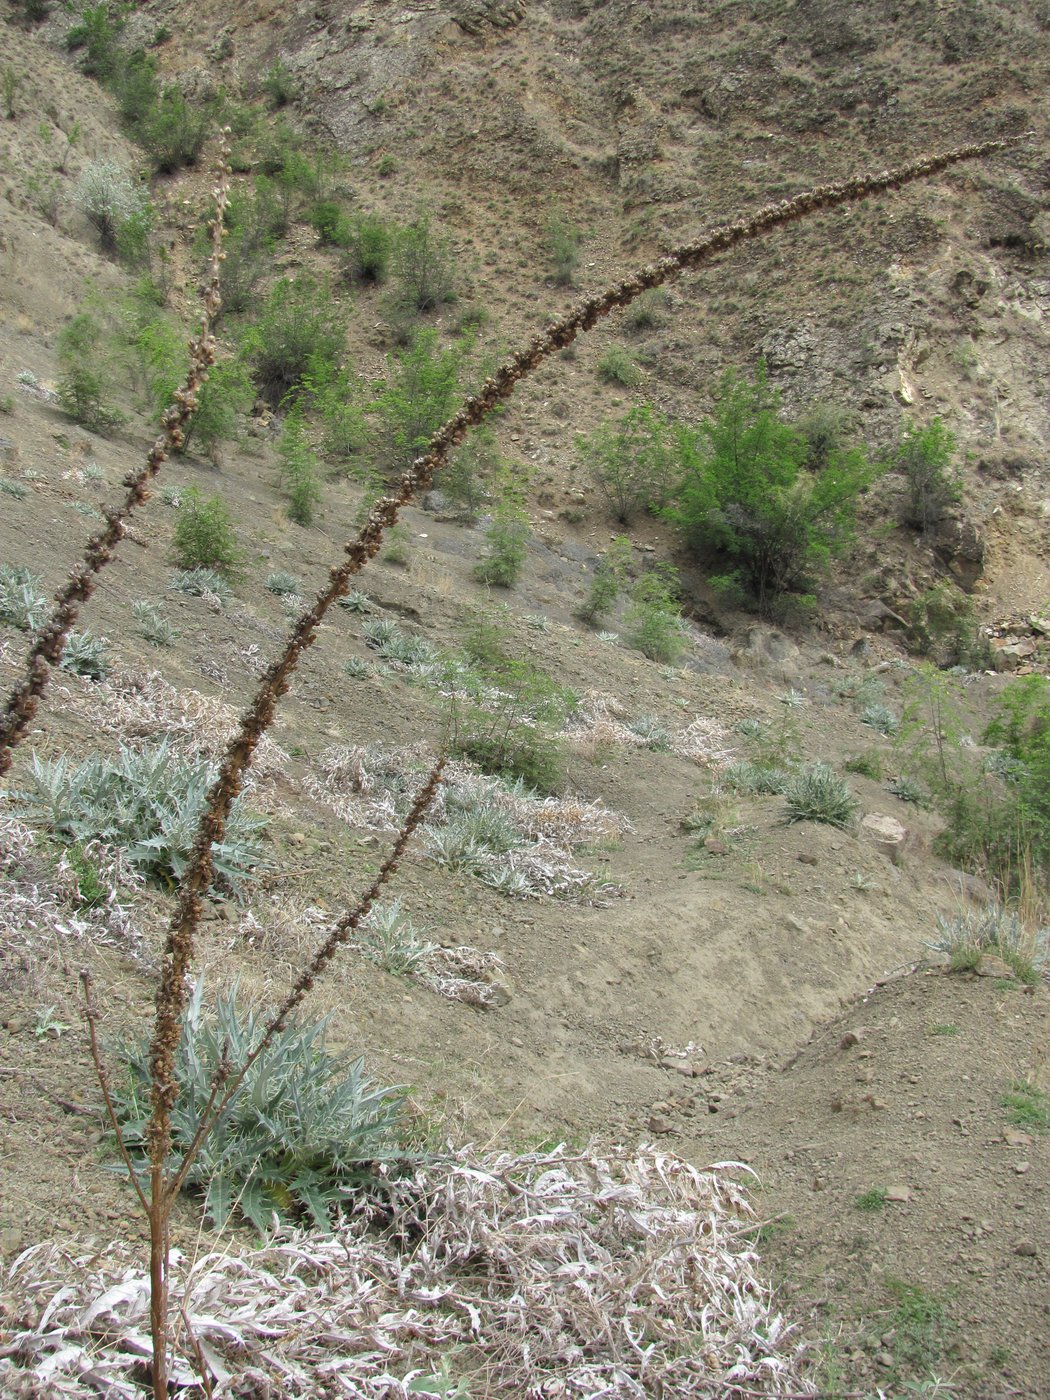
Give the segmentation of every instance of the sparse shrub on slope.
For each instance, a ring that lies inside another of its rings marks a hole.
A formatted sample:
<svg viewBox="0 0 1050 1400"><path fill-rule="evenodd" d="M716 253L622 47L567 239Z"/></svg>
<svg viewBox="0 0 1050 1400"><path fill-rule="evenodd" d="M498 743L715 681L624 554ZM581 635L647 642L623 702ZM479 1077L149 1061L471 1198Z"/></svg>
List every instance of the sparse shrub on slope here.
<svg viewBox="0 0 1050 1400"><path fill-rule="evenodd" d="M279 405L288 393L300 383L312 366L316 370L322 364L337 365L344 351L344 330L328 291L309 277L303 276L294 281L284 277L275 285L257 319L246 329L243 339L243 351L252 369L260 394L274 406Z"/></svg>
<svg viewBox="0 0 1050 1400"><path fill-rule="evenodd" d="M924 532L933 527L961 497L961 485L951 463L955 445L955 438L938 417L922 429L912 423L905 426L900 441L891 458L891 464L903 474L906 488L902 508L902 518L907 525Z"/></svg>
<svg viewBox="0 0 1050 1400"><path fill-rule="evenodd" d="M681 471L678 444L674 428L649 405L641 405L628 411L618 423L605 421L589 435L579 435L576 440L577 454L619 522L626 524L639 510L654 513L665 506Z"/></svg>
<svg viewBox="0 0 1050 1400"><path fill-rule="evenodd" d="M205 497L196 487L190 487L182 495L174 530L173 549L176 564L182 571L211 570L229 580L239 575L243 561L243 552L237 543L228 507L219 495Z"/></svg>
<svg viewBox="0 0 1050 1400"><path fill-rule="evenodd" d="M860 451L835 451L824 466L805 471L810 449L804 434L780 419L777 399L760 365L752 383L733 372L726 373L717 392L715 415L701 426L684 458L684 476L673 516L694 548L729 561L755 606L764 614L775 611L783 594L804 594L851 538L859 496L873 480L874 470Z"/></svg>

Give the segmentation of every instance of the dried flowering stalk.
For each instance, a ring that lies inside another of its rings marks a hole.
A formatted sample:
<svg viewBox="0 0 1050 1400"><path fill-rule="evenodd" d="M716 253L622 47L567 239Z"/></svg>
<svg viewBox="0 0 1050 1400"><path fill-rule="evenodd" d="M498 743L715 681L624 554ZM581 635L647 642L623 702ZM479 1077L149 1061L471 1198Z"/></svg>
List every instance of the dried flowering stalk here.
<svg viewBox="0 0 1050 1400"><path fill-rule="evenodd" d="M229 200L228 148L224 138L219 157L219 177L213 192L215 211L210 226L212 250L199 334L189 341L190 364L186 379L174 395L174 401L161 417L162 434L156 439L140 471L126 480L127 492L121 504L105 510L106 524L88 541L83 559L56 596L54 609L47 623L38 632L25 662L25 677L12 691L0 716L0 776L9 770L16 745L23 739L37 711L52 670L59 663L69 633L83 605L94 591L99 571L109 562L134 510L147 500L149 485L168 456L182 447L186 423L197 407L197 394L216 358L216 344L210 328L220 307L220 269L223 256L224 216Z"/></svg>

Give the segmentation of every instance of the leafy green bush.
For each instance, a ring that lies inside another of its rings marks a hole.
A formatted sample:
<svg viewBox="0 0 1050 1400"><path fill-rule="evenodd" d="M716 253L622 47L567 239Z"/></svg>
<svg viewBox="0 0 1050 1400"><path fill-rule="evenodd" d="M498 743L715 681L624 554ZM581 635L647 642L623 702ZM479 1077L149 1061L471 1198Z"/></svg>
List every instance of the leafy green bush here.
<svg viewBox="0 0 1050 1400"><path fill-rule="evenodd" d="M115 759L96 755L75 766L65 756L53 761L40 760L34 753L31 775L35 790L20 794L26 813L66 843L100 842L123 850L129 862L147 878L169 886L182 877L195 841L197 824L216 771L207 760L181 758L166 741L157 746L135 751L122 746ZM223 841L213 848L216 876L235 890L260 862L257 838L266 824L266 818L248 813L239 798L231 812Z"/></svg>
<svg viewBox="0 0 1050 1400"><path fill-rule="evenodd" d="M394 267L399 301L423 313L455 299L454 256L449 239L435 230L426 216L403 228L395 242Z"/></svg>
<svg viewBox="0 0 1050 1400"><path fill-rule="evenodd" d="M483 427L474 431L453 453L439 480L440 488L456 509L460 518L473 524L489 497L489 484L501 475L501 461L494 433L490 428Z"/></svg>
<svg viewBox="0 0 1050 1400"><path fill-rule="evenodd" d="M336 200L320 200L313 205L308 214L308 221L317 233L319 242L322 247L347 247L353 236L352 227L340 202Z"/></svg>
<svg viewBox="0 0 1050 1400"><path fill-rule="evenodd" d="M596 565L586 600L577 613L581 620L593 625L605 618L616 602L625 584L632 558L632 546L627 536L619 536L611 543L609 548Z"/></svg>
<svg viewBox="0 0 1050 1400"><path fill-rule="evenodd" d="M652 660L671 666L678 660L686 645L681 626L681 616L677 603L677 573L671 566L662 565L642 575L632 587L624 620L627 642Z"/></svg>
<svg viewBox="0 0 1050 1400"><path fill-rule="evenodd" d="M253 402L253 390L247 367L240 358L222 360L212 366L207 379L197 392L197 407L186 425L181 452L184 456L193 447L214 458L222 444L238 437L238 416L248 412Z"/></svg>
<svg viewBox="0 0 1050 1400"><path fill-rule="evenodd" d="M730 371L724 376L716 395L715 416L704 423L697 434L681 436L685 472L674 517L694 548L732 562L748 594L762 613L774 612L782 594L803 594L852 536L858 498L873 479L874 470L860 451L834 452L824 467L804 471L810 451L803 433L780 420L777 400L760 365L752 384Z"/></svg>
<svg viewBox="0 0 1050 1400"><path fill-rule="evenodd" d="M951 463L955 445L954 437L938 417L923 429L906 423L899 443L891 456L891 465L904 474L906 489L902 510L904 524L925 532L941 520L951 505L961 498L961 485Z"/></svg>
<svg viewBox="0 0 1050 1400"><path fill-rule="evenodd" d="M85 168L74 191L74 202L96 230L102 248L109 253L117 252L119 238L131 221L140 220L148 204L146 194L118 162L103 157L89 163Z"/></svg>
<svg viewBox="0 0 1050 1400"><path fill-rule="evenodd" d="M474 567L473 574L477 581L490 587L511 588L517 582L526 562L531 529L520 493L505 484L495 507L492 523L486 533L486 546L482 557Z"/></svg>
<svg viewBox="0 0 1050 1400"><path fill-rule="evenodd" d="M558 210L552 213L547 221L545 232L545 242L553 267L555 284L569 288L575 284L575 275L579 265L582 235L579 229L569 221L563 211Z"/></svg>
<svg viewBox="0 0 1050 1400"><path fill-rule="evenodd" d="M81 66L84 73L97 79L104 84L113 78L126 56L122 44L122 36L126 23L126 12L123 6L102 1L96 6L86 5L81 12L79 21L67 30L64 41L67 48L74 51L82 51Z"/></svg>
<svg viewBox="0 0 1050 1400"><path fill-rule="evenodd" d="M328 290L305 275L293 281L284 277L274 286L256 321L246 329L243 338L243 352L252 369L260 394L277 407L290 391L298 386L311 368L315 374L320 366L335 367L344 351L344 332L342 322Z"/></svg>
<svg viewBox="0 0 1050 1400"><path fill-rule="evenodd" d="M312 524L315 510L321 499L321 491L318 459L311 449L307 438L305 418L301 406L297 403L285 418L277 448L280 461L280 477L288 498L288 515L293 522L305 526Z"/></svg>
<svg viewBox="0 0 1050 1400"><path fill-rule="evenodd" d="M220 496L204 497L198 488L190 487L182 495L174 528L173 547L175 561L180 569L188 571L203 569L211 570L227 579L234 579L240 574L243 561L243 552L237 544L229 509Z"/></svg>
<svg viewBox="0 0 1050 1400"><path fill-rule="evenodd" d="M990 662L988 643L980 635L972 599L949 580L943 580L923 592L910 602L907 616L913 627L916 648L942 666L963 665L973 668L982 668Z"/></svg>
<svg viewBox="0 0 1050 1400"><path fill-rule="evenodd" d="M461 395L461 375L472 342L465 338L447 347L441 347L436 330L424 329L416 332L409 347L388 357L389 375L384 389L370 407L376 418L374 438L378 454L390 473L400 475L422 451L433 434L453 413Z"/></svg>
<svg viewBox="0 0 1050 1400"><path fill-rule="evenodd" d="M506 779L517 779L536 792L548 794L558 791L564 783L564 745L546 726L532 722L526 717L520 695L512 695L497 713L477 706L464 706L457 716L457 723L452 745L453 752L474 762L483 772Z"/></svg>
<svg viewBox="0 0 1050 1400"><path fill-rule="evenodd" d="M269 104L275 111L293 102L298 95L298 84L292 72L281 59L276 59L262 79L262 89L268 100Z"/></svg>
<svg viewBox="0 0 1050 1400"><path fill-rule="evenodd" d="M327 1020L310 1024L294 1023L278 1034L253 1064L213 1129L206 1135L187 1177L187 1187L203 1194L206 1217L220 1230L237 1209L265 1236L274 1219L288 1223L306 1218L320 1231L329 1232L332 1214L354 1189L374 1180L373 1164L404 1161L408 1156L398 1129L403 1093L393 1087L378 1088L364 1075L363 1060L333 1055L323 1047ZM213 1015L203 1013L203 979L196 983L185 1013L175 1062L179 1092L172 1119L174 1153L188 1149L211 1102L221 1066L242 1067L262 1038L265 1018L238 1006L236 988L218 999ZM121 1052L128 1071L127 1083L113 1086L124 1138L137 1171L146 1172L150 1084L149 1045L144 1042L124 1044Z"/></svg>
<svg viewBox="0 0 1050 1400"><path fill-rule="evenodd" d="M205 109L190 102L177 85L171 84L162 90L154 103L133 128L133 134L149 155L156 173L169 173L196 164L209 134L211 118Z"/></svg>
<svg viewBox="0 0 1050 1400"><path fill-rule="evenodd" d="M381 284L387 281L394 255L395 235L387 223L375 214L362 214L351 220L349 228L349 256L347 267L350 276L355 280L377 284Z"/></svg>
<svg viewBox="0 0 1050 1400"><path fill-rule="evenodd" d="M632 355L623 346L613 345L597 361L597 371L600 378L605 382L633 389L642 383L642 373Z"/></svg>
<svg viewBox="0 0 1050 1400"><path fill-rule="evenodd" d="M805 820L828 824L848 830L853 824L859 805L842 779L826 763L818 763L800 771L790 779L784 791L787 801L787 822L792 823Z"/></svg>
<svg viewBox="0 0 1050 1400"><path fill-rule="evenodd" d="M59 401L64 411L77 422L94 432L105 433L124 421L124 415L108 400L110 371L103 330L93 315L87 312L76 315L61 333L58 342L58 356L61 372L58 383Z"/></svg>
<svg viewBox="0 0 1050 1400"><path fill-rule="evenodd" d="M576 440L576 453L619 521L626 524L638 510L655 513L666 505L680 471L680 453L674 427L648 404L631 408L617 424L606 419L590 435L579 435Z"/></svg>

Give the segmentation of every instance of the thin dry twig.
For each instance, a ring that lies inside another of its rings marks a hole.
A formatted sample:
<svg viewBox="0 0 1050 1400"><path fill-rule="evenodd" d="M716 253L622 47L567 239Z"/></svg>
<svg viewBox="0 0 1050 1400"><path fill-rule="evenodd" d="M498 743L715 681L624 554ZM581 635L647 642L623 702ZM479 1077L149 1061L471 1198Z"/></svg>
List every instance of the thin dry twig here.
<svg viewBox="0 0 1050 1400"><path fill-rule="evenodd" d="M95 590L98 572L109 562L136 508L146 502L149 486L168 456L182 447L185 426L197 407L197 394L216 358L216 344L210 328L220 305L220 273L224 219L229 196L228 147L224 136L219 155L219 175L214 192L215 214L210 226L212 241L209 282L206 289L199 333L189 341L190 363L185 382L175 391L174 401L161 417L162 434L155 441L140 471L126 480L127 492L120 505L105 510L106 524L89 541L82 561L56 595L52 616L37 634L26 659L24 677L9 696L0 719L0 776L9 771L15 747L24 737L36 713L54 667L58 665L69 634L83 605Z"/></svg>

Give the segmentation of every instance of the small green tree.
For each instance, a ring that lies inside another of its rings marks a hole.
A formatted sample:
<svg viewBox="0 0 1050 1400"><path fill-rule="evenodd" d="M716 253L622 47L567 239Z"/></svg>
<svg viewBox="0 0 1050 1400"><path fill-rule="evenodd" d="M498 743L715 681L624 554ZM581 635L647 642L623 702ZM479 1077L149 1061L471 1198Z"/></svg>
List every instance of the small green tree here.
<svg viewBox="0 0 1050 1400"><path fill-rule="evenodd" d="M333 305L329 291L307 275L295 280L281 278L273 288L258 318L244 333L242 347L246 359L251 366L260 394L274 406L279 405L289 392L300 385L304 375L310 370L316 374L320 365L334 366L339 362L344 348L344 330L338 310Z"/></svg>
<svg viewBox="0 0 1050 1400"><path fill-rule="evenodd" d="M291 520L300 525L309 526L313 521L315 507L320 503L321 495L318 459L311 449L307 438L305 417L301 405L297 402L286 416L278 444L281 480L288 497L288 513Z"/></svg>
<svg viewBox="0 0 1050 1400"><path fill-rule="evenodd" d="M899 443L891 457L891 465L903 473L906 487L902 508L903 523L924 532L937 524L961 497L961 484L951 464L956 440L940 418L935 418L926 428L906 423Z"/></svg>
<svg viewBox="0 0 1050 1400"><path fill-rule="evenodd" d="M374 438L381 461L392 474L398 474L407 468L424 447L434 433L451 415L459 399L461 372L472 342L465 338L447 347L441 347L436 330L422 329L416 332L409 347L388 357L389 375L385 388L371 406L371 411L377 415Z"/></svg>
<svg viewBox="0 0 1050 1400"><path fill-rule="evenodd" d="M243 553L237 543L229 508L219 495L205 497L197 487L190 487L183 493L177 514L173 540L173 553L176 564L182 570L209 569L228 579L239 577L243 563Z"/></svg>
<svg viewBox="0 0 1050 1400"><path fill-rule="evenodd" d="M610 611L616 602L625 584L632 556L631 541L625 536L618 536L596 565L587 599L577 614L584 621L593 625L602 620Z"/></svg>
<svg viewBox="0 0 1050 1400"><path fill-rule="evenodd" d="M663 564L642 575L632 587L625 620L626 635L630 644L654 661L673 666L685 647L677 598L678 581L677 573L672 566Z"/></svg>
<svg viewBox="0 0 1050 1400"><path fill-rule="evenodd" d="M486 534L486 550L474 569L474 577L479 582L493 587L510 588L518 581L527 557L528 543L531 532L520 486L506 474L501 484L492 522Z"/></svg>
<svg viewBox="0 0 1050 1400"><path fill-rule="evenodd" d="M124 415L111 403L109 396L112 367L104 329L90 312L81 312L60 333L58 344L58 356L61 372L58 383L59 401L64 411L77 422L90 429L104 434L124 420Z"/></svg>
<svg viewBox="0 0 1050 1400"><path fill-rule="evenodd" d="M545 229L545 244L553 266L555 285L572 288L575 282L575 275L579 265L582 234L561 209L555 209L548 218Z"/></svg>
<svg viewBox="0 0 1050 1400"><path fill-rule="evenodd" d="M201 452L215 459L222 444L234 440L238 433L238 415L245 413L250 409L253 399L253 389L247 368L241 359L235 357L220 361L210 369L208 378L197 392L198 406L184 430L182 453L188 453L192 444Z"/></svg>
<svg viewBox="0 0 1050 1400"><path fill-rule="evenodd" d="M804 471L810 450L803 433L780 419L777 400L761 364L752 383L729 370L716 393L714 416L695 433L680 433L684 474L673 516L694 548L732 562L742 585L761 613L775 612L784 594L803 594L852 537L858 499L874 477L874 470L861 450L834 450L823 467Z"/></svg>
<svg viewBox="0 0 1050 1400"><path fill-rule="evenodd" d="M665 507L679 470L680 455L678 439L670 424L649 405L640 405L629 410L617 424L606 420L589 435L579 435L576 440L577 454L612 510L617 520L626 525L640 509L653 513Z"/></svg>
<svg viewBox="0 0 1050 1400"><path fill-rule="evenodd" d="M454 452L440 478L440 488L456 508L461 518L474 523L489 497L489 483L496 479L501 469L501 461L494 433L490 428L483 427L474 431L462 445Z"/></svg>
<svg viewBox="0 0 1050 1400"><path fill-rule="evenodd" d="M424 216L402 230L396 242L394 263L400 301L423 313L455 299L454 258L449 239L435 230Z"/></svg>
<svg viewBox="0 0 1050 1400"><path fill-rule="evenodd" d="M386 282L389 275L395 244L394 234L386 222L374 214L362 214L351 220L349 230L349 257L346 269L351 278L358 281L379 284Z"/></svg>

